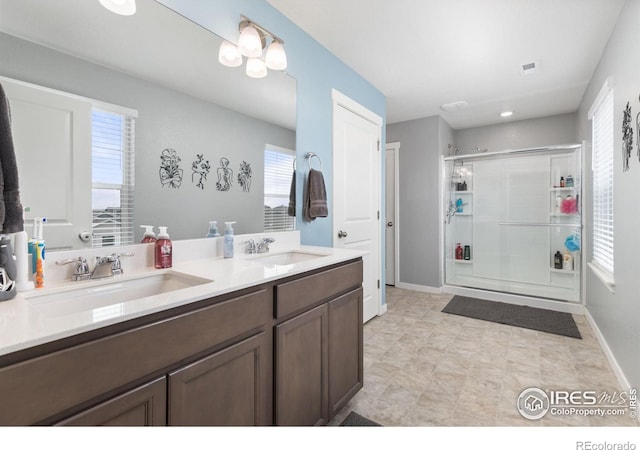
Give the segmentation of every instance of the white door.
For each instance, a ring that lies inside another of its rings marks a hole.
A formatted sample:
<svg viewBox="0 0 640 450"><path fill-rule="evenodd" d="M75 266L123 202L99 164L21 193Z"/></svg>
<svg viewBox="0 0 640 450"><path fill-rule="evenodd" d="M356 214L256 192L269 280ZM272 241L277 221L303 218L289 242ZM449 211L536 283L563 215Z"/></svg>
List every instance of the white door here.
<svg viewBox="0 0 640 450"><path fill-rule="evenodd" d="M40 87L2 78L1 81L10 103L12 121L11 125L19 175L19 185L23 207L31 209L25 215L25 229L31 238L33 217L43 217L47 219L43 229L43 237L47 244L47 250L57 250L89 246L91 241L83 242L79 237L81 232L92 232L91 193L91 102Z"/></svg>
<svg viewBox="0 0 640 450"><path fill-rule="evenodd" d="M379 149L381 134L381 118L378 123L371 120L372 113L340 94L334 91L333 154L333 202L334 206L333 237L334 247L362 250L367 252L363 259L364 263L363 302L363 321L365 322L379 314L381 297L380 292L381 269L380 250L381 233L379 220L381 183L380 164L381 157ZM373 115L373 120L380 119Z"/></svg>
<svg viewBox="0 0 640 450"><path fill-rule="evenodd" d="M397 194L397 182L396 178L398 157L399 143L386 144L385 171L385 275L385 284L395 286L396 280L397 254L396 250L397 224L397 206L396 202Z"/></svg>

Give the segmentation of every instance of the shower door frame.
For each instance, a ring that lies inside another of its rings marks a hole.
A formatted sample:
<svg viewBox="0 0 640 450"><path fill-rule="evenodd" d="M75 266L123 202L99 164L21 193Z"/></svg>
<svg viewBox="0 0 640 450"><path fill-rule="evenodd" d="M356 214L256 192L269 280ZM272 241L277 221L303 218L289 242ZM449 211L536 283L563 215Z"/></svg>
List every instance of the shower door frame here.
<svg viewBox="0 0 640 450"><path fill-rule="evenodd" d="M453 163L457 160L469 161L531 153L543 153L551 155L578 150L579 154L581 192L581 210L579 228L581 232L581 240L584 245L585 224L586 220L584 195L585 191L584 181L585 167L585 141L581 144L574 144L517 149L492 152L441 157L439 171L441 177L439 186L440 204L440 277L443 292L447 293L463 295L490 300L545 308L574 313L581 313L584 303L584 298L586 259L586 250L583 245L580 251L580 273L578 283L578 301L563 300L502 291L496 291L480 288L460 286L447 283L446 263L446 231L447 219L445 210L447 206L447 201L445 197L449 192L449 180L447 172L447 162Z"/></svg>

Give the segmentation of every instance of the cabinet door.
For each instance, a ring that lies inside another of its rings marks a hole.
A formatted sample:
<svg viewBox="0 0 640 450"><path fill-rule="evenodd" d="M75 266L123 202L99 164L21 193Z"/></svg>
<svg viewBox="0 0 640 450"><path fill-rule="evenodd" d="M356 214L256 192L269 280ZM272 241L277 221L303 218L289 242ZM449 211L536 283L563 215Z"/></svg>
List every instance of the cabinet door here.
<svg viewBox="0 0 640 450"><path fill-rule="evenodd" d="M276 327L276 390L275 394L276 408L276 425L324 425L328 420L328 322L328 306L324 304L281 324Z"/></svg>
<svg viewBox="0 0 640 450"><path fill-rule="evenodd" d="M361 287L328 303L329 369L329 379L330 419L363 387L363 327L362 323L363 291Z"/></svg>
<svg viewBox="0 0 640 450"><path fill-rule="evenodd" d="M56 424L66 426L153 426L166 425L166 377L162 377L151 382L141 386Z"/></svg>
<svg viewBox="0 0 640 450"><path fill-rule="evenodd" d="M264 332L233 345L169 374L169 386L168 417L169 425L210 426L232 426L270 425L272 421L271 406L272 360L270 332Z"/></svg>

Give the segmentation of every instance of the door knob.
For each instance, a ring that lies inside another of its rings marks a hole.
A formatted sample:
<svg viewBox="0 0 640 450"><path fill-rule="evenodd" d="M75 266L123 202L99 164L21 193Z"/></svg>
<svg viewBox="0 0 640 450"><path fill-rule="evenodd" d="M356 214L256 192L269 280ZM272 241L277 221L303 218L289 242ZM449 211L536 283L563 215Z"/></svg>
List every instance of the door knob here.
<svg viewBox="0 0 640 450"><path fill-rule="evenodd" d="M338 233L338 237L341 238L346 238L348 235L348 233L342 230L339 230Z"/></svg>
<svg viewBox="0 0 640 450"><path fill-rule="evenodd" d="M388 223L387 221L387 225L388 227L392 227L393 226L393 222L392 221L389 221Z"/></svg>

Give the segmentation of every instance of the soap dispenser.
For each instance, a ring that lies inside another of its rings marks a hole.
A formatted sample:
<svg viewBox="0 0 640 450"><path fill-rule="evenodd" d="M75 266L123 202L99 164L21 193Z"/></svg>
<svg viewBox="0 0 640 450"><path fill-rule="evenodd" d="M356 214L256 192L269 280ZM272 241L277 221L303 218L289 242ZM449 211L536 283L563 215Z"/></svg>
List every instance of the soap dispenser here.
<svg viewBox="0 0 640 450"><path fill-rule="evenodd" d="M154 260L155 268L157 269L172 268L172 243L167 232L167 227L163 226L159 226L160 231L157 239L155 243Z"/></svg>
<svg viewBox="0 0 640 450"><path fill-rule="evenodd" d="M209 228L208 232L206 236L208 238L217 237L221 236L220 235L217 228L217 221L210 221L209 224Z"/></svg>
<svg viewBox="0 0 640 450"><path fill-rule="evenodd" d="M234 232L232 226L235 222L225 222L226 228L225 227L224 237L223 252L224 258L232 258L234 255L234 238L233 234Z"/></svg>
<svg viewBox="0 0 640 450"><path fill-rule="evenodd" d="M147 225L140 225L141 228L145 228L145 230L141 243L155 243L157 239L155 234L153 230L153 226Z"/></svg>

